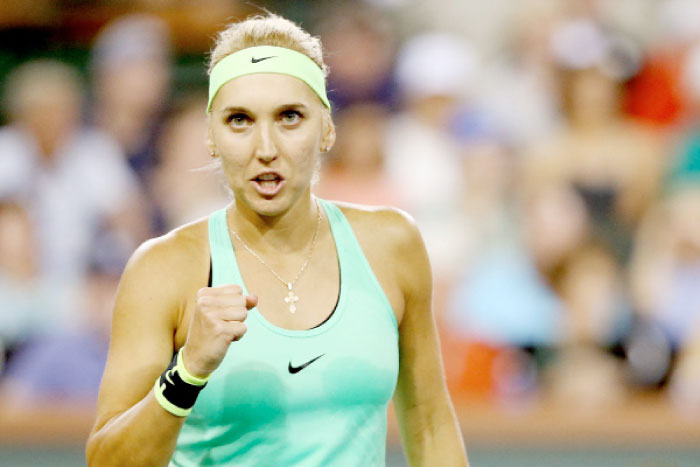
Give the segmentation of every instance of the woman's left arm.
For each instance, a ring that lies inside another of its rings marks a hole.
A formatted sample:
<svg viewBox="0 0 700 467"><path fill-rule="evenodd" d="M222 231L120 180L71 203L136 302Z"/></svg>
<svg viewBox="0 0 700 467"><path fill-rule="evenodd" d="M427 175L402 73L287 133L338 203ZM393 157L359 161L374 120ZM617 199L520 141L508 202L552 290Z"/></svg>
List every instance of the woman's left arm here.
<svg viewBox="0 0 700 467"><path fill-rule="evenodd" d="M396 266L405 304L404 312L399 328L399 348L400 356L398 381L394 402L406 456L410 466L468 466L466 451L457 419L447 391L436 327L432 311L432 274L425 247L417 227L413 223L404 221L404 228L400 229L400 241L395 242Z"/></svg>

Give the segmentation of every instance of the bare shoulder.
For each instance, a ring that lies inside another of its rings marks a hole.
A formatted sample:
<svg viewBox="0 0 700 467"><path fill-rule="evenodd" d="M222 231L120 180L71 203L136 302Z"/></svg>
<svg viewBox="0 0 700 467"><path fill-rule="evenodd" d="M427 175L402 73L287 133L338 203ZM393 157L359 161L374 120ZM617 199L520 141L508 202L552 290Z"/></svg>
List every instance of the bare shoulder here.
<svg viewBox="0 0 700 467"><path fill-rule="evenodd" d="M170 262L185 262L198 252L201 252L202 247L208 245L208 238L207 219L203 218L179 227L161 236L148 240L137 249L132 259L138 261L142 261L147 258L154 263L155 266Z"/></svg>
<svg viewBox="0 0 700 467"><path fill-rule="evenodd" d="M127 264L120 287L124 292L136 295L140 300L147 301L162 300L181 302L190 289L205 285L208 274L208 259L209 252L207 219L203 218L175 229L164 235L144 242L134 253Z"/></svg>
<svg viewBox="0 0 700 467"><path fill-rule="evenodd" d="M388 268L404 295L417 291L416 284L424 284L429 286L431 282L429 261L423 240L419 230L413 218L407 213L397 208L385 206L376 207L336 202L350 224L362 248L375 271Z"/></svg>
<svg viewBox="0 0 700 467"><path fill-rule="evenodd" d="M422 242L419 231L413 218L406 212L394 207L386 206L368 206L339 202L334 202L341 210L362 243L371 242L376 242L385 246L390 245L392 249L408 246L415 242Z"/></svg>
<svg viewBox="0 0 700 467"><path fill-rule="evenodd" d="M148 273L168 272L169 278L185 277L192 272L190 268L196 267L204 255L208 254L208 238L207 219L204 218L177 228L162 236L151 239L143 243L133 254L127 266L127 271L132 270Z"/></svg>

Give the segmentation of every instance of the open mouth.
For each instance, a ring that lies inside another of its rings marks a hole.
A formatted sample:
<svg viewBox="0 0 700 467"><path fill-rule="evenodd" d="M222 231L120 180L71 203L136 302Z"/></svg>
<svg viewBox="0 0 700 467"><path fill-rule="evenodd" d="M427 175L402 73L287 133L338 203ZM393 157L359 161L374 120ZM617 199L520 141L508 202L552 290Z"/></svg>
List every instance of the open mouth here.
<svg viewBox="0 0 700 467"><path fill-rule="evenodd" d="M266 188L273 188L283 180L278 174L272 173L267 173L259 176L254 179L257 183Z"/></svg>
<svg viewBox="0 0 700 467"><path fill-rule="evenodd" d="M284 183L283 177L277 173L273 172L267 172L259 175L251 180L259 193L263 195L274 195L280 190Z"/></svg>

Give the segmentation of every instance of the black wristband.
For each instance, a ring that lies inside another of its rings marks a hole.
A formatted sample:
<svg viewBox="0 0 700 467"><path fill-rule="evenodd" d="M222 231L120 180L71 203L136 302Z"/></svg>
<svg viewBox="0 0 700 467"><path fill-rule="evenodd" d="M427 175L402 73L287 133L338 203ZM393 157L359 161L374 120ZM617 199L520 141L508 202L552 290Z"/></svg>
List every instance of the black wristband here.
<svg viewBox="0 0 700 467"><path fill-rule="evenodd" d="M157 380L154 389L155 395L157 400L162 407L174 415L183 417L189 415L201 390L206 386L206 383L202 385L195 385L184 381L179 373L177 364L179 351L175 353L169 366Z"/></svg>

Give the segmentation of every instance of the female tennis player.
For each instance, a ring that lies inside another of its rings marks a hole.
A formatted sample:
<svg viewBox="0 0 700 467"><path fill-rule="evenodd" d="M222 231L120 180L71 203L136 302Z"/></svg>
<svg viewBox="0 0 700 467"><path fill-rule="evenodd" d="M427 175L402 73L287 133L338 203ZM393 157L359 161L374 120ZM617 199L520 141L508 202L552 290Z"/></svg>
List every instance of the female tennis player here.
<svg viewBox="0 0 700 467"><path fill-rule="evenodd" d="M137 250L124 272L115 305L110 352L100 392L96 422L86 448L90 466L202 465L281 466L376 466L385 464L387 406L393 395L407 457L412 466L466 466L466 451L446 389L431 306L431 273L422 240L413 222L402 212L327 202L312 195L311 187L321 153L332 147L335 135L325 88L326 69L319 40L280 16L266 15L232 25L220 34L211 56L208 148L218 159L234 198L228 207L146 243Z"/></svg>

